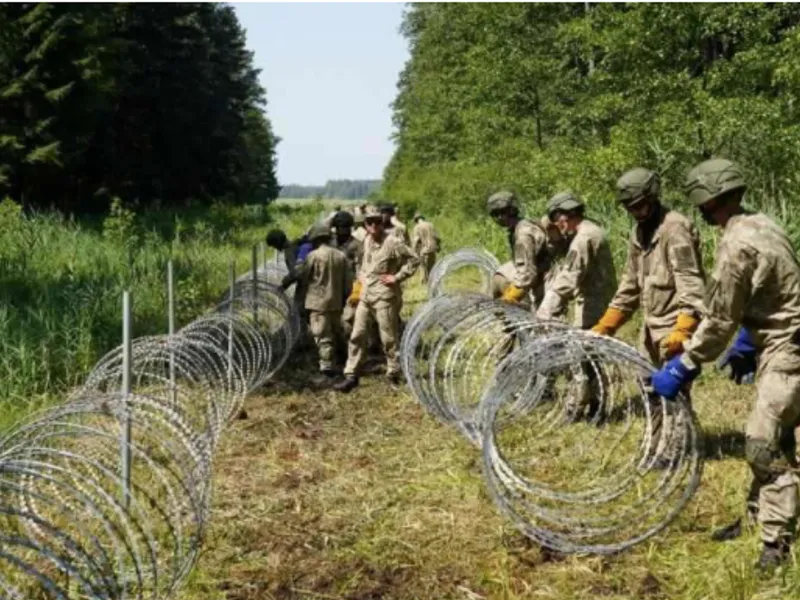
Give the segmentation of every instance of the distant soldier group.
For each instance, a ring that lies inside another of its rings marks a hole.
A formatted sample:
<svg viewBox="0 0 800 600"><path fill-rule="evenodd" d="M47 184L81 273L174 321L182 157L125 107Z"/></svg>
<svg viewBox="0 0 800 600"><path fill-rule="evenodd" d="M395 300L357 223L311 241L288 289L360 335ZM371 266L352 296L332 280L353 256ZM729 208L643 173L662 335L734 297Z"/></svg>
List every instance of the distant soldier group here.
<svg viewBox="0 0 800 600"><path fill-rule="evenodd" d="M333 389L347 393L358 386L360 373L371 347L380 346L386 361L386 374L390 383L398 384L401 380L398 352L401 324L402 284L415 274L422 260L424 281L436 258L440 240L432 225L419 214L415 215L415 224L411 238L392 204L370 205L363 204L351 212L336 210L314 225L302 237L290 242L281 230L272 230L267 237L267 244L283 254L288 272L280 285L285 289L295 284L294 303L317 346L320 373L331 380ZM345 367L340 375L341 361Z"/></svg>

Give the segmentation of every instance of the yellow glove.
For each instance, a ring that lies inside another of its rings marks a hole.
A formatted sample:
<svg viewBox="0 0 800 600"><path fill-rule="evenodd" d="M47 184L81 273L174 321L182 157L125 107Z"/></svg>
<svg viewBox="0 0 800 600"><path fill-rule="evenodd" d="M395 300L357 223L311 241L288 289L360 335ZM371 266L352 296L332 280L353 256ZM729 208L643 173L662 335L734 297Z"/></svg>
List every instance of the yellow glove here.
<svg viewBox="0 0 800 600"><path fill-rule="evenodd" d="M516 304L520 302L523 298L525 296L525 292L521 289L517 287L510 283L505 289L500 300L503 302L511 304Z"/></svg>
<svg viewBox="0 0 800 600"><path fill-rule="evenodd" d="M662 340L661 345L666 351L666 357L670 358L683 352L683 343L690 339L691 335L699 324L699 320L687 313L679 313L674 329Z"/></svg>
<svg viewBox="0 0 800 600"><path fill-rule="evenodd" d="M356 280L353 284L352 288L351 293L347 300L348 304L352 306L356 306L360 300L362 289L362 285L360 281Z"/></svg>
<svg viewBox="0 0 800 600"><path fill-rule="evenodd" d="M609 307L596 325L592 327L592 331L599 334L613 336L616 332L628 319L628 315L624 312L618 309L611 307Z"/></svg>

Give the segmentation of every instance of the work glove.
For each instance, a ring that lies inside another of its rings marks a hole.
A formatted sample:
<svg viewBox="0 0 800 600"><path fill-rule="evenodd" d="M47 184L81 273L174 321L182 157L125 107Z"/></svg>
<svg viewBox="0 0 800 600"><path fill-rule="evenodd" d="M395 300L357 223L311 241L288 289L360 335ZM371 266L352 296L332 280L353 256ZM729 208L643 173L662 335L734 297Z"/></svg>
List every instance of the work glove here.
<svg viewBox="0 0 800 600"><path fill-rule="evenodd" d="M750 384L754 383L754 378L758 362L757 356L758 352L753 339L749 331L744 328L740 328L733 344L718 363L718 368L722 370L727 366L730 366L730 379L734 381L738 385L743 383Z"/></svg>
<svg viewBox="0 0 800 600"><path fill-rule="evenodd" d="M282 278L280 286L284 291L294 283L294 279L291 275L287 275Z"/></svg>
<svg viewBox="0 0 800 600"><path fill-rule="evenodd" d="M359 303L361 295L362 289L362 285L359 280L354 281L350 295L347 300L348 304L351 306L355 306Z"/></svg>
<svg viewBox="0 0 800 600"><path fill-rule="evenodd" d="M503 302L510 304L517 304L525 297L525 292L521 289L511 284L506 287L500 299Z"/></svg>
<svg viewBox="0 0 800 600"><path fill-rule="evenodd" d="M690 369L681 360L679 355L670 360L659 370L654 373L651 378L651 384L654 392L667 400L674 400L684 386L695 378L700 373L700 369Z"/></svg>
<svg viewBox="0 0 800 600"><path fill-rule="evenodd" d="M683 352L683 343L690 339L691 335L699 324L699 320L692 315L685 313L679 313L677 319L676 324L674 328L660 344L666 351L666 357L670 358Z"/></svg>
<svg viewBox="0 0 800 600"><path fill-rule="evenodd" d="M599 334L613 336L619 328L627 321L628 315L624 312L618 309L611 307L609 307L598 322L592 327L592 331Z"/></svg>

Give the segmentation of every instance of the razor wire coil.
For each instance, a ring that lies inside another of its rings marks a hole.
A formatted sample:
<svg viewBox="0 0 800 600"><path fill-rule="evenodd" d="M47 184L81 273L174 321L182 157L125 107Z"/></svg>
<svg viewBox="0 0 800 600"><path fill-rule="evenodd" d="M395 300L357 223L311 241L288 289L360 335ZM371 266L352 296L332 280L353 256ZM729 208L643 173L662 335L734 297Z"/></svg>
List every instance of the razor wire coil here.
<svg viewBox="0 0 800 600"><path fill-rule="evenodd" d="M251 276L252 272L240 277L213 310L171 335L141 337L130 344L130 394L122 393L124 347L116 348L100 359L82 386L71 394L65 404L28 417L0 439L0 586L4 597L23 600L44 592L48 598L113 599L154 599L171 597L189 574L198 556L209 516L213 455L226 425L238 414L246 395L261 386L284 364L300 332L300 320L292 302L277 285ZM130 480L120 468L122 453L130 456ZM127 428L131 437L122 437Z"/></svg>
<svg viewBox="0 0 800 600"><path fill-rule="evenodd" d="M417 310L407 325L400 346L401 365L412 394L434 417L453 427L481 450L485 479L491 495L501 513L538 544L563 553L607 554L622 551L662 531L684 508L698 487L702 468L699 427L685 395L668 402L654 395L649 386L652 364L627 343L551 321L538 321L530 311L473 293L433 296Z"/></svg>

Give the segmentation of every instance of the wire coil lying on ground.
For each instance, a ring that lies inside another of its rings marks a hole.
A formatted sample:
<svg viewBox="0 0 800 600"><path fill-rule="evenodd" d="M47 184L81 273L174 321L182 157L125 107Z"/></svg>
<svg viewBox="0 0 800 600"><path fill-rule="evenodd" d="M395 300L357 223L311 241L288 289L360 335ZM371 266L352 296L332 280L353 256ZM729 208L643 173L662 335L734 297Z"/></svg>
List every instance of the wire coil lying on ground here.
<svg viewBox="0 0 800 600"><path fill-rule="evenodd" d="M499 261L489 252L481 248L462 248L439 259L430 272L428 283L428 297L432 298L456 291L479 290L487 296L491 296L491 277L500 266ZM458 287L454 289L448 282L457 272L461 272L461 279L458 283Z"/></svg>
<svg viewBox="0 0 800 600"><path fill-rule="evenodd" d="M568 327L562 323L537 321L530 312L473 294L435 297L419 309L407 325L400 348L401 366L414 396L438 419L455 427L474 444L481 446L487 485L498 508L526 535L541 545L563 553L614 553L630 547L663 530L689 502L699 483L702 466L697 422L685 397L670 403L651 394L647 382L653 366L633 348L621 341Z"/></svg>
<svg viewBox="0 0 800 600"><path fill-rule="evenodd" d="M170 598L190 572L198 554L209 515L212 457L226 424L238 414L246 395L261 385L284 364L297 338L300 320L288 298L275 285L246 278L239 279L214 311L197 319L173 335L143 337L131 342L130 394L122 394L124 348L115 349L100 360L82 387L72 394L66 404L28 418L0 440L0 588L5 598L28 599L43 590L52 598L119 599ZM127 445L121 443L126 429L130 432Z"/></svg>

